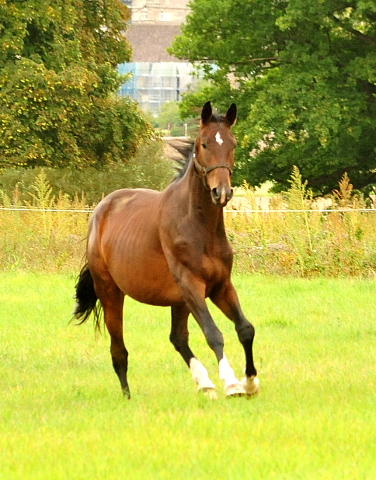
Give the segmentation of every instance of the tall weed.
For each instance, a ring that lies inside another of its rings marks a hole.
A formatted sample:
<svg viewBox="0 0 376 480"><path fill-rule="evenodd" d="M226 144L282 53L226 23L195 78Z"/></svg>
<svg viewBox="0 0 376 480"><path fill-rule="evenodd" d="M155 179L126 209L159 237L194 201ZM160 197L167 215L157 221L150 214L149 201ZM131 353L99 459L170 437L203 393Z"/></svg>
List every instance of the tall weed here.
<svg viewBox="0 0 376 480"><path fill-rule="evenodd" d="M355 194L346 173L331 197L331 207L326 210L319 210L306 183L302 179L298 169L294 168L291 177L289 190L283 194L270 199L269 210L260 209L254 190L244 182L240 192L248 204L248 211L240 209L225 213L227 232L234 251L234 270L243 273L263 273L304 277L321 276L332 277L351 276L374 277L376 270L376 209L366 207L366 203L361 196ZM77 272L84 256L88 222L91 210L84 194L71 196L61 192L55 193L45 173L42 169L24 196L18 184L11 194L0 191L0 270L21 269L39 271L62 271Z"/></svg>
<svg viewBox="0 0 376 480"><path fill-rule="evenodd" d="M376 270L376 209L366 207L366 203L362 197L353 193L353 189L346 173L339 183L339 189L334 191L331 197L331 206L325 210L320 210L305 182L303 182L299 170L294 166L290 181L291 188L281 196L275 198L270 202L269 210L257 209L254 190L243 184L243 194L248 200L253 212L242 211L227 213L226 222L235 255L234 267L238 272L265 273L306 277L317 276L351 276L374 277Z"/></svg>
<svg viewBox="0 0 376 480"><path fill-rule="evenodd" d="M23 269L41 271L67 270L71 271L76 269L83 254L85 246L84 240L86 236L87 224L90 212L85 206L85 198L76 195L71 201L67 195L60 192L57 196L53 195L51 187L47 181L45 173L42 169L32 186L32 191L29 195L30 200L26 200L22 203L18 201L18 197L15 192L12 199L1 191L0 230L0 269L12 270L17 269Z"/></svg>

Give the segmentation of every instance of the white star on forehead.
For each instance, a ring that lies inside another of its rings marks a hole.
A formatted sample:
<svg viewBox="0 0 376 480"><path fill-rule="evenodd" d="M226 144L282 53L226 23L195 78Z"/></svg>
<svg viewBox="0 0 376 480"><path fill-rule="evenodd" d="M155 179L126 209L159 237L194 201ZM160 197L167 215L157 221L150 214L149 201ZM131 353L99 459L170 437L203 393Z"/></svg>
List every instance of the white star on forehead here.
<svg viewBox="0 0 376 480"><path fill-rule="evenodd" d="M217 132L215 136L216 142L220 145L224 144L223 143L223 141L219 132Z"/></svg>

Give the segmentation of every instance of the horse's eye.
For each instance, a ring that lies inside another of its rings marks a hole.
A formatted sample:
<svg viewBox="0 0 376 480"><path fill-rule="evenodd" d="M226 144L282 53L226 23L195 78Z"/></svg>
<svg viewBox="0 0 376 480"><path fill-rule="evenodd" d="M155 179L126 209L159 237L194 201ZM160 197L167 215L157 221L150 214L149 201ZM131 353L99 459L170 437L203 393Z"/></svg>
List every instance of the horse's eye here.
<svg viewBox="0 0 376 480"><path fill-rule="evenodd" d="M208 146L204 143L202 143L202 146L205 150L207 147Z"/></svg>

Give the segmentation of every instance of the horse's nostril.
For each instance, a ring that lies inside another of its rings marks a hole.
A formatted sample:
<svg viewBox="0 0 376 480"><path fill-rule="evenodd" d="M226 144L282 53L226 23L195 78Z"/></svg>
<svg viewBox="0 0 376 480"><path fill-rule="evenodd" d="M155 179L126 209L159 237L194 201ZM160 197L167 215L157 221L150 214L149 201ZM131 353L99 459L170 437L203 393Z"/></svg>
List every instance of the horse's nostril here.
<svg viewBox="0 0 376 480"><path fill-rule="evenodd" d="M221 185L211 190L211 194L213 202L217 205L222 206L226 205L229 200L231 200L233 194L233 190L232 188Z"/></svg>
<svg viewBox="0 0 376 480"><path fill-rule="evenodd" d="M218 200L220 199L222 190L220 187L217 187L212 189L212 195L213 199Z"/></svg>
<svg viewBox="0 0 376 480"><path fill-rule="evenodd" d="M222 203L226 195L225 189L222 187L216 187L218 188L213 188L212 193L212 197L215 202Z"/></svg>

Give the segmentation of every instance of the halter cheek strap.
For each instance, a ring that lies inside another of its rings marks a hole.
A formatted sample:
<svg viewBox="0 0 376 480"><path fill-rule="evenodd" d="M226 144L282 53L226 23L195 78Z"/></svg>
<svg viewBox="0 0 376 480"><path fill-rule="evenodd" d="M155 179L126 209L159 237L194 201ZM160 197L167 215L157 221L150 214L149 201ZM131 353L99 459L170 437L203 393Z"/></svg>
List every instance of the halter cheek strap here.
<svg viewBox="0 0 376 480"><path fill-rule="evenodd" d="M198 161L194 152L193 155L193 161L197 171L201 175L205 188L208 189L208 186L206 180L207 174L214 170L218 168L225 168L230 171L230 175L232 175L232 168L227 164L219 164L213 165L206 167L202 166Z"/></svg>

